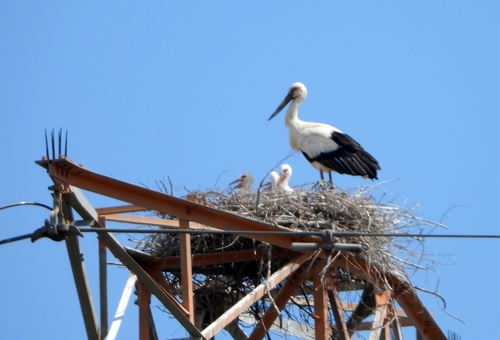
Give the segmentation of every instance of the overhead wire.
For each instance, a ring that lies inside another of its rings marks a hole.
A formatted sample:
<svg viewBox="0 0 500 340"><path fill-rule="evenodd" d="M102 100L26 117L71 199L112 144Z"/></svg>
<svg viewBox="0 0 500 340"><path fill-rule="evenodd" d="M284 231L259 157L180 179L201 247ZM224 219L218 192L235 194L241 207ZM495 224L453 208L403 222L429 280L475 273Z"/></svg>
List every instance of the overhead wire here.
<svg viewBox="0 0 500 340"><path fill-rule="evenodd" d="M19 206L29 205L32 206L39 206L47 209L51 211L53 210L53 208L47 205L41 203L35 202L17 202L19 203L15 203L3 206L0 207L0 210L11 208Z"/></svg>
<svg viewBox="0 0 500 340"><path fill-rule="evenodd" d="M323 232L310 232L294 231L286 232L278 231L274 232L250 231L228 231L218 230L196 229L183 230L173 229L150 229L118 228L100 228L84 227L79 229L83 232L92 232L135 233L157 233L164 234L173 233L184 234L199 233L222 234L235 234L256 235L264 233L270 235L282 235L302 237L309 236L320 236L324 234ZM337 237L361 236L374 237L413 237L436 238L500 238L500 235L489 235L467 234L452 234L448 235L444 234L420 234L398 233L369 233L347 232L337 232L333 231L332 234Z"/></svg>
<svg viewBox="0 0 500 340"><path fill-rule="evenodd" d="M311 236L322 236L327 230L315 232L291 231L288 232L284 231L269 232L255 231L228 231L218 230L196 229L183 230L177 229L154 229L120 228L105 228L79 227L80 232L88 232L101 233L105 232L112 233L138 233L142 234L147 233L166 234L170 234L174 233L179 234L206 233L215 234L228 234L251 235L256 235L264 233L270 235L283 235L300 237ZM371 233L349 232L343 232L327 231L332 233L332 236L339 237L401 237L424 238L457 238L480 239L500 239L500 235L462 234L421 234L399 233ZM2 206L0 206L0 210L26 205L42 207L52 211L52 207L38 202L20 202ZM34 234L31 233L0 240L0 245L9 243L29 238Z"/></svg>
<svg viewBox="0 0 500 340"><path fill-rule="evenodd" d="M13 242L18 241L25 239L31 238L32 237L32 233L29 234L21 235L20 236L8 238L9 239L0 240L0 245L1 245Z"/></svg>
<svg viewBox="0 0 500 340"><path fill-rule="evenodd" d="M286 232L278 231L274 232L250 231L228 231L218 230L196 229L183 230L177 229L145 229L123 228L106 228L84 227L80 227L79 230L84 233L127 233L150 234L194 234L198 233L217 234L258 235L264 233L268 235L281 235L301 237L312 236L316 236L321 237L325 232L308 232L294 231ZM420 234L398 233L369 233L347 232L339 232L331 231L332 236L337 237L401 237L424 238L456 238L479 239L500 239L500 235L460 234ZM6 239L0 241L0 245L10 243L32 237L32 234L26 234Z"/></svg>
<svg viewBox="0 0 500 340"><path fill-rule="evenodd" d="M49 206L42 203L34 202L26 202L22 201L22 202L13 203L8 205L0 206L0 210L17 207L20 206L37 206L45 208L52 212L53 208ZM31 238L31 237L33 233L29 233L31 234L27 234L9 238L8 239L0 240L0 245L13 242L18 241L29 238Z"/></svg>

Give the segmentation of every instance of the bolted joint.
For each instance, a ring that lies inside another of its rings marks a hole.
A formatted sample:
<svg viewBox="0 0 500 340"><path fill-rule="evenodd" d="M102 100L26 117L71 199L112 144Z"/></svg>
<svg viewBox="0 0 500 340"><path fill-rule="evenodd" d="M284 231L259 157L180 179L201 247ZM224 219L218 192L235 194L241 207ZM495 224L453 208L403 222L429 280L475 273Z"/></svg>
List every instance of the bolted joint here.
<svg viewBox="0 0 500 340"><path fill-rule="evenodd" d="M50 238L51 240L59 242L65 239L69 235L75 235L83 237L83 233L75 226L71 224L58 224L50 223L46 219L44 226L38 229L33 233L31 237L31 241L34 242L39 239L45 237Z"/></svg>

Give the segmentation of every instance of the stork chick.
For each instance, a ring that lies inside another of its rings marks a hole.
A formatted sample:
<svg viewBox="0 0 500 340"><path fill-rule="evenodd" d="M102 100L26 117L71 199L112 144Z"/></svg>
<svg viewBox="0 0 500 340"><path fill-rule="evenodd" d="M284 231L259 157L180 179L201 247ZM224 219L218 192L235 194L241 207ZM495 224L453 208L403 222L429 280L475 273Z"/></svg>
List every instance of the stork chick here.
<svg viewBox="0 0 500 340"><path fill-rule="evenodd" d="M238 185L234 188L238 188L244 190L251 190L254 180L254 178L252 174L248 173L243 173L239 178L229 184L230 185L232 185L238 183Z"/></svg>
<svg viewBox="0 0 500 340"><path fill-rule="evenodd" d="M293 190L288 184L292 174L292 170L291 166L287 164L282 164L278 182L277 183L277 188L278 190L282 190L286 192L292 192Z"/></svg>

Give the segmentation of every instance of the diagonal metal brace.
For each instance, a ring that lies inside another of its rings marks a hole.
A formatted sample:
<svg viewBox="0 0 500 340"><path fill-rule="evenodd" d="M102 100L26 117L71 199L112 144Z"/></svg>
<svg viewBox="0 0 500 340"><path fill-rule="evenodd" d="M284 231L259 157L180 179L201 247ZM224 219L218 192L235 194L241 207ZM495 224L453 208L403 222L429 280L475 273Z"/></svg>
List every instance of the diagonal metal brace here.
<svg viewBox="0 0 500 340"><path fill-rule="evenodd" d="M44 226L38 229L33 233L31 237L31 241L34 242L41 238L46 237L51 239L51 240L59 242L65 239L69 235L74 235L78 236L83 237L83 233L75 226L71 224L58 224L50 223L46 219Z"/></svg>

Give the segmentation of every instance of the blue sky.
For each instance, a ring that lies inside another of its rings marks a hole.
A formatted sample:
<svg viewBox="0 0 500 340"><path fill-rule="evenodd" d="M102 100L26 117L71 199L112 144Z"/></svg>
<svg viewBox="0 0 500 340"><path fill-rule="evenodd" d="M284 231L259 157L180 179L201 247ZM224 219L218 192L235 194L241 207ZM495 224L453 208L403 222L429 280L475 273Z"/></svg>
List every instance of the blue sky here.
<svg viewBox="0 0 500 340"><path fill-rule="evenodd" d="M83 3L18 1L0 3L0 170L0 205L27 200L52 204L48 186L52 184L45 171L34 163L45 154L44 129L61 128L69 131L68 157L99 173L132 183L155 187L155 181L170 177L180 197L188 190L224 188L244 171L252 172L259 181L290 152L283 113L271 121L267 121L295 80L305 83L309 93L299 112L301 119L329 123L352 136L377 158L382 168L378 176L383 188L395 196L395 203L410 207L418 204L417 216L447 224L450 234L497 234L496 215L500 183L494 174L500 171L499 148L500 68L500 5L495 1L343 2L166 2L91 1ZM64 244L41 240L33 244L26 241L0 246L2 286L0 293L0 328L5 338L86 338ZM443 330L453 330L464 338L487 338L497 330L492 319L500 300L494 293L500 282L496 269L500 263L500 240L428 239L425 250L436 258L435 272L421 272L412 280L418 287L438 291L447 301L447 312L464 321L465 325L443 312L432 295L420 296ZM41 226L48 213L41 208L25 207L1 211L0 239L29 233ZM299 153L286 161L293 167L292 186L315 182L319 175ZM93 293L97 299L97 240L89 234L81 241ZM110 281L111 314L118 301L129 272L112 266ZM135 306L129 305L119 336L135 339L137 332ZM371 183L355 177L336 175L333 180L342 188L354 188ZM186 334L172 326L160 330L161 338L180 338ZM95 207L114 204L103 197L88 195Z"/></svg>

